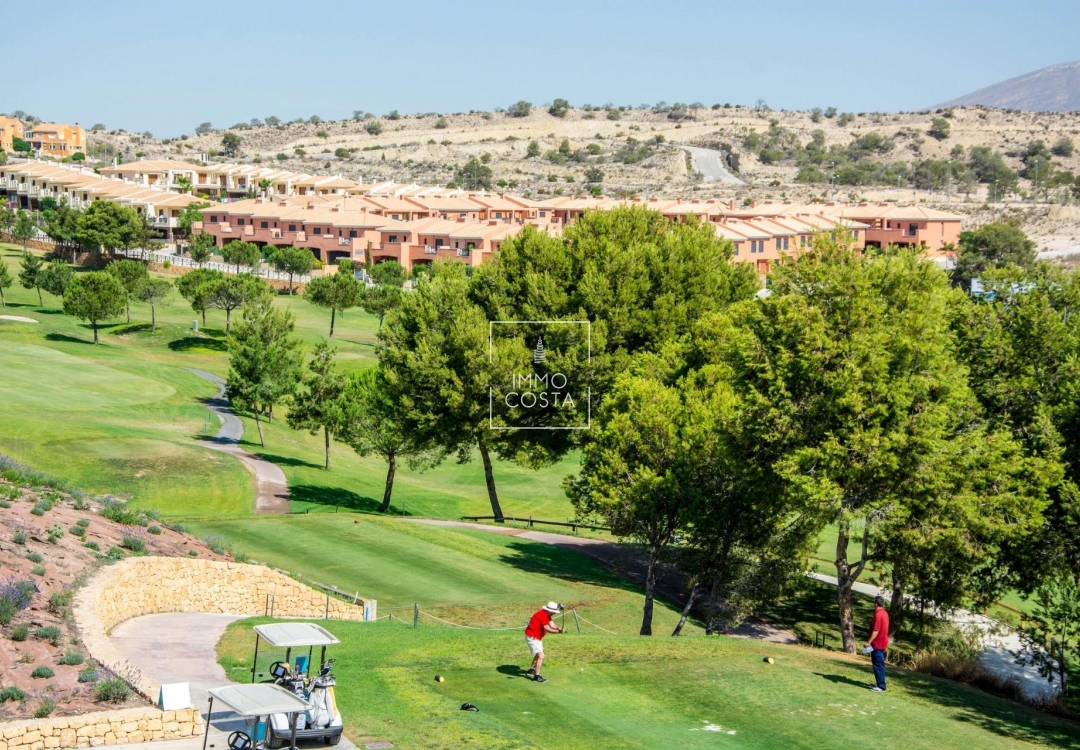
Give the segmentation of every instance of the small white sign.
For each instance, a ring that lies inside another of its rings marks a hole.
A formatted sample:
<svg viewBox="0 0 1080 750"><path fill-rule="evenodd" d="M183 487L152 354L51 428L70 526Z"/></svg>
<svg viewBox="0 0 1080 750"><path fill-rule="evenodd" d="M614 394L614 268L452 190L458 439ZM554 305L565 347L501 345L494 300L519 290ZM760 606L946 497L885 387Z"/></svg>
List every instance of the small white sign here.
<svg viewBox="0 0 1080 750"><path fill-rule="evenodd" d="M176 710L190 708L192 705L189 688L189 683L185 682L184 683L162 684L159 696L159 704L161 709L165 711Z"/></svg>

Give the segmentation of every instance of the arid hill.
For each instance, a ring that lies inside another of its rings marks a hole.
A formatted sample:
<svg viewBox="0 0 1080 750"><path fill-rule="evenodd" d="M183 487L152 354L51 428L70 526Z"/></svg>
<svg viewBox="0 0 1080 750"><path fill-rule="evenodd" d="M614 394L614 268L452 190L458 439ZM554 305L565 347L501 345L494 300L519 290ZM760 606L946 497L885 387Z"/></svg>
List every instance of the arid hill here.
<svg viewBox="0 0 1080 750"><path fill-rule="evenodd" d="M1074 112L1080 110L1080 61L1056 64L1001 82L983 88L940 105L939 107L978 105L1003 109L1016 109L1037 112Z"/></svg>

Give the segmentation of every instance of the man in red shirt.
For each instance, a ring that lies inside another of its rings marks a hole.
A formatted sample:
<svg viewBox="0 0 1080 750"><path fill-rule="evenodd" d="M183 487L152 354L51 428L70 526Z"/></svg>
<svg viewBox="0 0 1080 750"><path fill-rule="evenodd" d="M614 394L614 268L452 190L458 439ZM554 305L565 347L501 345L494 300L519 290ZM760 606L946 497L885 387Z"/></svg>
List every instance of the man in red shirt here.
<svg viewBox="0 0 1080 750"><path fill-rule="evenodd" d="M870 629L870 635L867 641L866 646L870 651L875 679L875 683L871 688L872 692L886 692L885 667L885 657L888 644L889 618L888 612L884 608L884 599L880 595L875 598L875 610Z"/></svg>
<svg viewBox="0 0 1080 750"><path fill-rule="evenodd" d="M541 670L544 659L543 639L546 633L561 633L565 631L552 623L552 616L563 610L563 605L554 602L550 602L532 616L524 632L526 642L533 657L531 668L525 673L536 682L543 683L548 681L541 676Z"/></svg>

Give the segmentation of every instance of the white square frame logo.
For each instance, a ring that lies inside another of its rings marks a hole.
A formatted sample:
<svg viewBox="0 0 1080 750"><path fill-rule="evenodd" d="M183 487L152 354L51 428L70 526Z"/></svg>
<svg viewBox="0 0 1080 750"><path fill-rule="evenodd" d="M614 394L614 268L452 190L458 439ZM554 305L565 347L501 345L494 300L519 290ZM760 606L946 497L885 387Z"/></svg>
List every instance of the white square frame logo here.
<svg viewBox="0 0 1080 750"><path fill-rule="evenodd" d="M586 327L587 343L587 362L591 364L591 321L569 320L508 320L506 321L489 321L489 363L493 362L493 334L495 325L533 324L552 325L581 325ZM497 426L493 424L493 388L489 386L489 429L496 430L536 430L547 431L570 430L587 430L591 428L591 387L586 389L587 422L585 426L551 427L534 426L530 427L519 427Z"/></svg>

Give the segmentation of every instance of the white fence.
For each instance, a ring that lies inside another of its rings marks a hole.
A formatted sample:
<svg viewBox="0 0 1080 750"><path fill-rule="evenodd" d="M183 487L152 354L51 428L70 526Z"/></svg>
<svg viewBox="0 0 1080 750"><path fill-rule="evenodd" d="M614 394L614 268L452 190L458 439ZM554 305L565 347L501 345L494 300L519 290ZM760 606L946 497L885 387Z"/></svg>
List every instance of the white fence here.
<svg viewBox="0 0 1080 750"><path fill-rule="evenodd" d="M237 264L230 264L214 261L210 261L200 264L188 257L160 251L150 251L142 249L132 249L130 250L116 250L115 254L146 261L152 261L160 263L167 261L173 265L192 268L202 267L220 271L227 274L237 274ZM289 274L266 268L252 268L242 265L238 267L240 273L249 273L256 276L268 279L289 282ZM295 275L292 279L294 283L305 284L311 281L311 275Z"/></svg>

